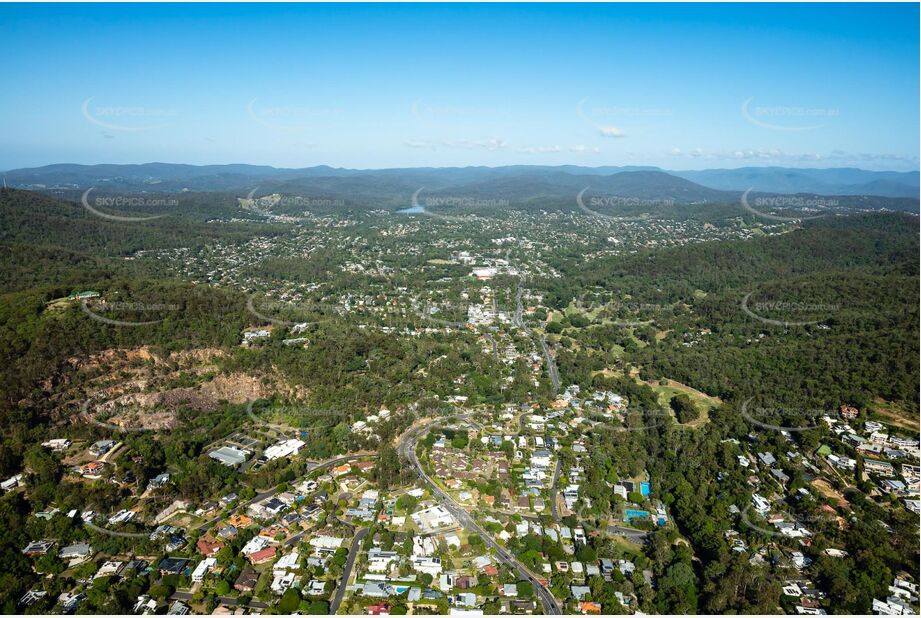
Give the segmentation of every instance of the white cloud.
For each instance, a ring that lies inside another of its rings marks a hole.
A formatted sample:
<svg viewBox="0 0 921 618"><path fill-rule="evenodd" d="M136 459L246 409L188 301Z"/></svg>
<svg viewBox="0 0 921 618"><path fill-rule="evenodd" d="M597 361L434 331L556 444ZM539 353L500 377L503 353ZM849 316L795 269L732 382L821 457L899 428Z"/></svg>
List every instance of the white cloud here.
<svg viewBox="0 0 921 618"><path fill-rule="evenodd" d="M422 149L428 148L434 150L439 148L460 149L480 149L493 151L498 150L505 149L508 145L505 141L499 138L488 138L490 139L473 140L469 139L433 141L435 140L408 140L404 141L404 145L409 148Z"/></svg>
<svg viewBox="0 0 921 618"><path fill-rule="evenodd" d="M521 147L516 150L521 153L532 154L554 153L562 151L560 147L555 145L553 146L541 146Z"/></svg>
<svg viewBox="0 0 921 618"><path fill-rule="evenodd" d="M597 154L601 152L600 148L596 147L592 147L580 144L569 147L570 152L581 153L588 153Z"/></svg>
<svg viewBox="0 0 921 618"><path fill-rule="evenodd" d="M615 126L599 126L599 132L602 137L617 138L621 138L625 136L624 132L619 128Z"/></svg>
<svg viewBox="0 0 921 618"><path fill-rule="evenodd" d="M507 148L507 143L503 140L499 138L491 138L487 139L475 140L463 139L452 142L445 140L444 145L451 148L483 149L493 151Z"/></svg>

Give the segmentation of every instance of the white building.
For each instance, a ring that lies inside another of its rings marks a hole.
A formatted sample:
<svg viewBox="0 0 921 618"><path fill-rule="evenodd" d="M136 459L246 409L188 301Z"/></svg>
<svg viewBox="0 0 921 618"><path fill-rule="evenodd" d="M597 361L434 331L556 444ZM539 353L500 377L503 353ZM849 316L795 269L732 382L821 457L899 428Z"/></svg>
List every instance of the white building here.
<svg viewBox="0 0 921 618"><path fill-rule="evenodd" d="M308 543L317 550L324 550L333 552L341 546L343 540L342 538L319 535L311 539Z"/></svg>
<svg viewBox="0 0 921 618"><path fill-rule="evenodd" d="M67 450L71 445L71 440L64 438L59 438L57 439L52 439L42 443L42 446L50 449L56 451L60 451Z"/></svg>
<svg viewBox="0 0 921 618"><path fill-rule="evenodd" d="M274 594L281 595L295 583L297 577L295 573L289 572L283 572L285 573L275 575L271 584L271 589Z"/></svg>
<svg viewBox="0 0 921 618"><path fill-rule="evenodd" d="M551 454L549 450L545 449L536 449L531 456L530 461L532 467L539 468L549 468L551 464Z"/></svg>
<svg viewBox="0 0 921 618"><path fill-rule="evenodd" d="M434 578L438 577L440 575L442 568L440 558L425 556L413 555L411 558L411 565L414 570L420 573L427 573Z"/></svg>
<svg viewBox="0 0 921 618"><path fill-rule="evenodd" d="M191 576L192 582L203 582L205 575L214 569L217 563L216 559L212 557L213 558L206 558L199 563L194 570Z"/></svg>
<svg viewBox="0 0 921 618"><path fill-rule="evenodd" d="M273 571L275 575L291 570L296 570L299 565L299 553L296 551L281 557L273 566Z"/></svg>
<svg viewBox="0 0 921 618"><path fill-rule="evenodd" d="M393 551L387 551L376 549L372 549L368 551L367 562L368 571L375 573L385 573L389 571L391 564L399 560L399 555Z"/></svg>
<svg viewBox="0 0 921 618"><path fill-rule="evenodd" d="M412 514L412 518L415 524L421 528L423 532L427 532L444 528L455 527L457 523L453 516L448 512L446 508L440 505L436 505Z"/></svg>
<svg viewBox="0 0 921 618"><path fill-rule="evenodd" d="M288 439L280 442L266 449L264 453L265 458L270 461L276 459L284 457L289 457L296 454L305 446L305 442L297 439Z"/></svg>
<svg viewBox="0 0 921 618"><path fill-rule="evenodd" d="M8 492L18 487L22 479L22 474L17 474L7 479L0 483L0 487L4 492Z"/></svg>
<svg viewBox="0 0 921 618"><path fill-rule="evenodd" d="M247 556L257 552L265 548L272 541L267 537L257 535L244 545L240 552L244 555Z"/></svg>

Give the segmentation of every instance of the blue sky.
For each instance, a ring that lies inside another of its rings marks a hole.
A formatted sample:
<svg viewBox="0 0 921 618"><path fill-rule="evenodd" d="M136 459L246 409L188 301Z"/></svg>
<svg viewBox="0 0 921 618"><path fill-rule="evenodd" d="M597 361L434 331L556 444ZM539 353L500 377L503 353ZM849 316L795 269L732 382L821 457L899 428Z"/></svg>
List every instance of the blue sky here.
<svg viewBox="0 0 921 618"><path fill-rule="evenodd" d="M0 40L4 85L0 93L0 169L58 163L137 163L157 161L199 164L235 162L295 167L323 164L356 168L506 164L655 165L675 170L768 165L914 170L919 167L919 9L917 4L675 5L117 5L4 5L0 5Z"/></svg>

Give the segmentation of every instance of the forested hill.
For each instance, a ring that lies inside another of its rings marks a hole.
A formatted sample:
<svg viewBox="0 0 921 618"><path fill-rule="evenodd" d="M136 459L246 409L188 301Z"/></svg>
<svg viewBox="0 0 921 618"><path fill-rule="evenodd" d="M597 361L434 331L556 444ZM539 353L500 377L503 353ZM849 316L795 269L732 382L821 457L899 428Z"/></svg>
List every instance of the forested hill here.
<svg viewBox="0 0 921 618"><path fill-rule="evenodd" d="M820 219L786 234L752 240L700 244L595 262L589 270L575 260L567 266L567 277L547 282L550 294L561 307L586 290L603 289L625 298L642 308L635 317L651 322L638 333L648 345L637 350L633 361L647 378L667 376L732 402L768 392L789 404L833 407L843 401L866 403L879 399L899 402L918 412L919 370L917 289L919 272L918 220L915 216L888 214Z"/></svg>
<svg viewBox="0 0 921 618"><path fill-rule="evenodd" d="M208 223L208 218L217 216L228 217L240 210L235 198L219 194L198 194L183 196L182 201L154 200L147 202L131 202L130 206L98 206L89 204L103 215L91 213L80 201L62 200L39 193L14 189L0 189L0 244L8 246L25 246L41 252L43 247L54 247L62 251L95 256L125 256L142 249L154 249L201 244L218 240L240 240L258 234L263 235L277 233L282 229L264 225L248 227L245 222L217 225Z"/></svg>
<svg viewBox="0 0 921 618"><path fill-rule="evenodd" d="M647 295L658 289L669 290L665 295L670 299L686 297L695 290L709 292L761 282L772 277L806 275L855 267L871 268L881 272L894 269L918 273L918 217L898 214L880 214L843 217L825 217L807 222L790 233L747 241L732 241L715 244L705 243L595 263L590 271L579 270L582 285L594 285L615 280L635 295Z"/></svg>

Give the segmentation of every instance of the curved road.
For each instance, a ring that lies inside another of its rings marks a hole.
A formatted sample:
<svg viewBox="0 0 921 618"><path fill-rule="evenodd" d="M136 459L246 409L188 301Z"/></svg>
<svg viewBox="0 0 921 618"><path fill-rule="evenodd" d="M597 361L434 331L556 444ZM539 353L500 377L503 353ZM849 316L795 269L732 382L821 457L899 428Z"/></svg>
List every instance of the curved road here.
<svg viewBox="0 0 921 618"><path fill-rule="evenodd" d="M559 604L552 594L538 582L536 577L509 552L495 541L492 536L481 527L468 512L455 502L449 495L442 491L434 481L425 473L416 455L416 442L419 434L434 422L405 434L399 448L398 452L407 459L416 470L418 477L424 481L443 506L456 518L461 525L469 531L478 534L484 541L487 546L494 550L499 560L517 573L521 579L530 581L543 607L544 613L550 615L560 615L562 612Z"/></svg>

